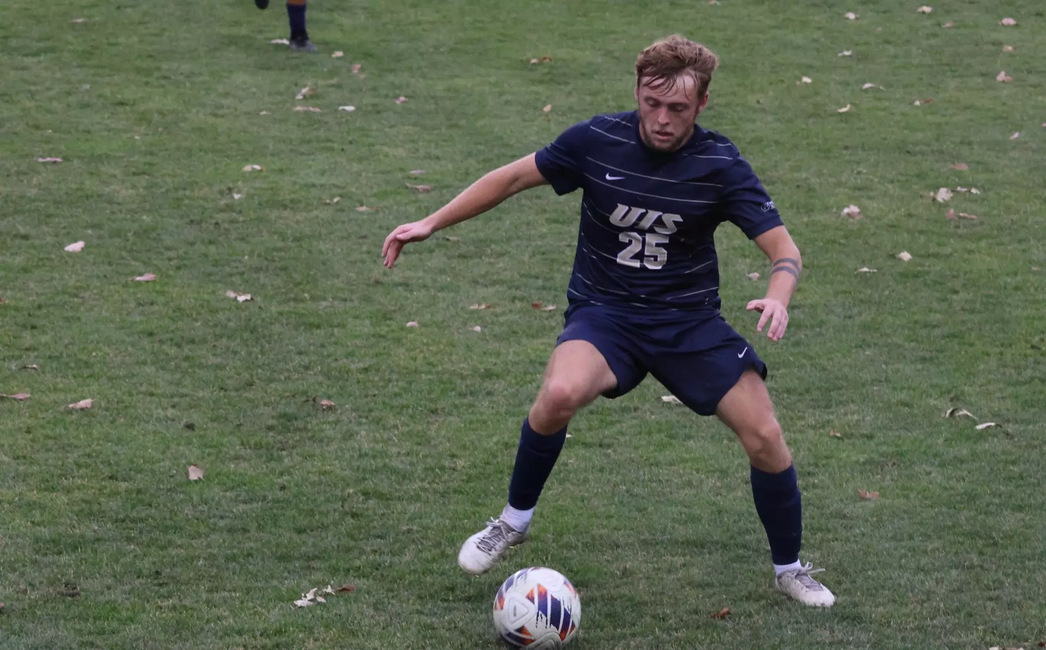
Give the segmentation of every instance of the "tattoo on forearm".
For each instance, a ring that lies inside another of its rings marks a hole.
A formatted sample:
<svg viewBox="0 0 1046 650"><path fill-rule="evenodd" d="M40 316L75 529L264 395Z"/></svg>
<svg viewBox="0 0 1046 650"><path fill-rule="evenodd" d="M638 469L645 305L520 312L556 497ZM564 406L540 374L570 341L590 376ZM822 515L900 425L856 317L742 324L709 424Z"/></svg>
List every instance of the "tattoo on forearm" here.
<svg viewBox="0 0 1046 650"><path fill-rule="evenodd" d="M772 270L770 274L771 276L779 272L785 272L793 275L798 282L799 276L799 271L795 268L789 265L775 265Z"/></svg>
<svg viewBox="0 0 1046 650"><path fill-rule="evenodd" d="M796 268L796 270L799 270L800 264L798 260L791 258L782 258L773 262L773 266L775 267L781 264L790 264Z"/></svg>

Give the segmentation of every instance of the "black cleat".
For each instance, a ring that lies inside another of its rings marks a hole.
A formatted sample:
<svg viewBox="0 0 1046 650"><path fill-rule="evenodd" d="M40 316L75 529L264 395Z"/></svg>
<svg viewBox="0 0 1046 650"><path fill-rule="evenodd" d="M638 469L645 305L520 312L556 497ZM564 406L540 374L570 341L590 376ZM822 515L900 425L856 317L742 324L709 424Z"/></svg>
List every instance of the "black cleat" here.
<svg viewBox="0 0 1046 650"><path fill-rule="evenodd" d="M265 10L269 5L269 0L255 0L255 3L258 9L263 10Z"/></svg>

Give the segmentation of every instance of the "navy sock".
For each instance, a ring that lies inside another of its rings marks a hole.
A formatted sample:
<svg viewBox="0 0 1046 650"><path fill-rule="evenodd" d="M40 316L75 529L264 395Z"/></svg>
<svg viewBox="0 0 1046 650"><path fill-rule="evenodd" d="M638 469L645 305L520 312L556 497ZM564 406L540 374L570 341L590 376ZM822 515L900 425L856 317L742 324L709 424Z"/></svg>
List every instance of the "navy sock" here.
<svg viewBox="0 0 1046 650"><path fill-rule="evenodd" d="M751 482L756 509L766 531L774 564L781 565L791 564L798 561L802 538L802 519L801 496L797 483L797 476L794 465L784 471L776 474L765 472L754 467L751 468Z"/></svg>
<svg viewBox="0 0 1046 650"><path fill-rule="evenodd" d="M511 507L521 510L527 510L534 508L545 484L557 460L566 438L567 426L549 436L540 435L530 427L529 420L525 419L523 423L513 471L510 483L508 502Z"/></svg>
<svg viewBox="0 0 1046 650"><path fill-rule="evenodd" d="M292 38L299 36L304 36L306 33L306 13L307 5L303 4L297 5L288 3L287 8Z"/></svg>

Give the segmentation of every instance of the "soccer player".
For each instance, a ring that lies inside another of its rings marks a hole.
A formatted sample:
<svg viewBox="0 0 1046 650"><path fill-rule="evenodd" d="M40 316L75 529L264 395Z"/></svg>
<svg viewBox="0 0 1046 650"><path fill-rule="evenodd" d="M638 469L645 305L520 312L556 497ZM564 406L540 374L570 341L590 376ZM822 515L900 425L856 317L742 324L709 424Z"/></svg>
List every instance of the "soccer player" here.
<svg viewBox="0 0 1046 650"><path fill-rule="evenodd" d="M635 67L637 111L597 116L568 128L549 146L485 175L445 206L421 221L400 225L384 240L384 266L392 268L406 243L425 241L432 233L485 212L520 191L548 183L560 195L582 189L579 232L564 328L548 363L542 385L523 425L505 507L501 514L463 544L457 562L467 573L480 574L491 568L511 546L526 542L535 506L563 446L569 421L583 407L602 395L613 399L634 389L649 372L698 415L715 415L735 432L749 459L754 505L768 537L777 589L804 604L823 607L834 605L834 595L811 576L820 570L799 561L802 533L801 499L795 470L764 381L767 370L754 348L721 317L714 230L725 220L737 225L772 262L766 296L748 303L747 310L761 313L756 330L779 342L789 325L787 308L802 271L801 256L772 201L748 163L728 138L694 124L708 102L708 86L719 59L705 47L676 34L654 43L638 55Z"/></svg>
<svg viewBox="0 0 1046 650"><path fill-rule="evenodd" d="M291 33L289 40L289 48L293 51L314 53L318 50L309 39L306 27L306 20L307 0L288 0L286 4ZM269 5L270 0L255 0L256 6L262 10L266 9Z"/></svg>

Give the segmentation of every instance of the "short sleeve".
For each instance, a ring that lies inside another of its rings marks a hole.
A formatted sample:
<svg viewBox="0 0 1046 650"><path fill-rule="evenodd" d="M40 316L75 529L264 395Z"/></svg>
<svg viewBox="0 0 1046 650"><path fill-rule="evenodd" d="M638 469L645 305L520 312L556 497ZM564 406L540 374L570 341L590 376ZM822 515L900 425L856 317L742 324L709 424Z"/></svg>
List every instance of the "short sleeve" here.
<svg viewBox="0 0 1046 650"><path fill-rule="evenodd" d="M583 173L582 169L585 158L585 147L589 132L590 121L586 120L567 129L553 142L536 153L535 161L539 171L550 184L558 195L563 195L574 191L582 185Z"/></svg>
<svg viewBox="0 0 1046 650"><path fill-rule="evenodd" d="M725 176L723 202L726 219L738 226L750 240L763 233L784 224L774 203L752 169L748 162L739 156Z"/></svg>

